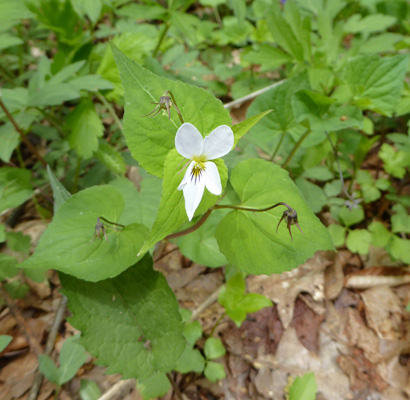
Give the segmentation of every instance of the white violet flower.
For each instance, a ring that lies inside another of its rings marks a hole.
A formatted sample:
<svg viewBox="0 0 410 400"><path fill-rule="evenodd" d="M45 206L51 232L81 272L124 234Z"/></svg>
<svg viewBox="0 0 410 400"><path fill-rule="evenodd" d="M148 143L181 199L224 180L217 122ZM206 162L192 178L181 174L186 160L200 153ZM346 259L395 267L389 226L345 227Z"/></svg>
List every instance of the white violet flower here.
<svg viewBox="0 0 410 400"><path fill-rule="evenodd" d="M183 190L185 202L185 208L189 221L191 221L195 212L201 201L205 186L213 195L220 195L222 191L221 181L217 167L214 162L210 161L221 157L227 154L232 149L234 142L234 135L232 129L226 125L217 126L207 137L203 138L201 134L195 126L190 123L185 123L180 126L177 132L175 139L175 145L179 154L191 161L177 190Z"/></svg>

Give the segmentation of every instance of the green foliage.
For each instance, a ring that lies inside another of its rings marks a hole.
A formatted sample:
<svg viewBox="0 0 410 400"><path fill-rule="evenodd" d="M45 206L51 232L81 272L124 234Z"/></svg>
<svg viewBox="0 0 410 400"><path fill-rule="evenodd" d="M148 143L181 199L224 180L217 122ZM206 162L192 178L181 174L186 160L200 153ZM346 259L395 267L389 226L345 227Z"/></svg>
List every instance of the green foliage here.
<svg viewBox="0 0 410 400"><path fill-rule="evenodd" d="M218 301L225 309L226 314L233 320L238 327L239 327L246 318L247 314L258 311L263 308L272 306L272 302L264 296L256 293L246 293L245 281L241 273L238 273L230 278L225 286L220 291L218 297Z"/></svg>
<svg viewBox="0 0 410 400"><path fill-rule="evenodd" d="M289 400L316 400L317 386L316 381L314 373L308 373L300 377L296 377L289 389Z"/></svg>
<svg viewBox="0 0 410 400"><path fill-rule="evenodd" d="M80 157L86 158L90 158L98 148L98 138L103 135L103 125L98 114L97 113L93 104L89 99L86 99L81 102L67 118L67 127L71 132L69 138L70 147L75 150Z"/></svg>
<svg viewBox="0 0 410 400"><path fill-rule="evenodd" d="M45 269L52 268L80 278L95 282L110 277L114 277L135 263L137 259L136 255L147 233L146 227L140 224L133 223L122 228L114 226L106 228L107 239L103 234L100 239L96 233L97 218L102 217L117 224L124 210L124 200L120 193L113 187L108 185L88 188L74 195L62 204L42 237L32 257L21 264L21 268L38 269Z"/></svg>
<svg viewBox="0 0 410 400"><path fill-rule="evenodd" d="M80 393L81 400L97 400L101 395L102 394L100 389L98 385L95 381L87 379L81 379Z"/></svg>
<svg viewBox="0 0 410 400"><path fill-rule="evenodd" d="M83 347L75 341L80 337L78 335L67 338L64 342L59 357L59 367L57 367L51 358L42 354L39 357L39 369L45 376L47 380L54 383L59 387L73 378L80 367L84 364L87 359L87 355Z"/></svg>
<svg viewBox="0 0 410 400"><path fill-rule="evenodd" d="M306 204L300 193L285 171L276 165L262 160L249 159L237 165L232 172L230 180L240 200L241 206L256 208L263 208L288 199L292 206L298 213L300 226L304 233L294 229L292 241L285 224L281 225L276 234L276 228L284 210L277 208L264 212L250 212L238 210L234 210L223 218L217 229L216 236L221 251L231 263L247 273L260 274L266 274L277 273L289 270L301 264L318 250L324 250L333 249L331 238L325 227L319 221Z"/></svg>
<svg viewBox="0 0 410 400"><path fill-rule="evenodd" d="M7 347L13 339L13 337L8 335L0 335L0 352L3 352Z"/></svg>
<svg viewBox="0 0 410 400"><path fill-rule="evenodd" d="M17 207L30 198L33 194L32 186L30 181L32 176L28 170L9 167L2 167L0 170L0 213L7 209Z"/></svg>
<svg viewBox="0 0 410 400"><path fill-rule="evenodd" d="M69 300L68 306L73 315L69 321L82 332L81 342L91 354L97 357L99 363L108 367L108 373L121 373L124 379L133 377L144 380L159 372L166 373L173 369L185 346L185 341L182 335L183 327L177 301L162 274L153 270L150 256L145 256L142 260L116 277L95 283L83 281L68 275L60 274L63 291Z"/></svg>
<svg viewBox="0 0 410 400"><path fill-rule="evenodd" d="M203 136L207 136L212 130L221 125L232 125L228 112L222 106L221 102L209 93L202 89L179 82L160 77L143 68L126 57L118 48L113 45L112 50L119 69L125 89L125 97L126 103L124 121L124 134L127 140L127 144L134 158L150 173L159 177L164 177L164 166L168 152L174 148L174 138L180 123L176 111L171 107L171 119L164 115L152 119L143 117L154 109L152 102L157 103L167 90L172 92L177 101L177 105L182 114L185 122L189 122L196 126Z"/></svg>

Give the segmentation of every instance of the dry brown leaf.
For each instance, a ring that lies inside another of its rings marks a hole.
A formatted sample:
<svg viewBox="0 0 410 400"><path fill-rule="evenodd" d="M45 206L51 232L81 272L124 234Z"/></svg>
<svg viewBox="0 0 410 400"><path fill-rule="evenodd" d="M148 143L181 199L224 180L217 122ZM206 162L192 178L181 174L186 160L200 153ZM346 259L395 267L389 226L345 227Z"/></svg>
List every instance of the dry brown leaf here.
<svg viewBox="0 0 410 400"><path fill-rule="evenodd" d="M358 311L354 309L349 308L346 309L347 317L345 329L350 346L354 347L358 347L363 350L366 358L373 363L381 362L383 358L380 351L380 340L374 332L365 325Z"/></svg>
<svg viewBox="0 0 410 400"><path fill-rule="evenodd" d="M265 275L251 276L247 279L249 291L260 293L268 297L277 305L280 318L284 327L287 328L292 321L295 301L298 295L303 292L309 293L317 303L324 300L324 270L330 263L326 253L318 252L314 257L310 259L303 265L291 271L285 272L279 275L263 276Z"/></svg>
<svg viewBox="0 0 410 400"><path fill-rule="evenodd" d="M24 394L31 386L38 363L37 362L37 356L32 353L29 353L25 355L14 360L6 365L0 372L0 382L6 383L11 386L10 391L11 398L17 398Z"/></svg>
<svg viewBox="0 0 410 400"><path fill-rule="evenodd" d="M338 297L343 289L344 278L343 269L344 266L347 262L350 257L350 252L344 251L339 251L336 255L334 262L325 270L325 293L326 299L334 299Z"/></svg>
<svg viewBox="0 0 410 400"><path fill-rule="evenodd" d="M365 307L366 317L369 325L377 334L381 338L393 340L401 339L401 334L400 330L401 326L403 310L401 306L401 302L399 298L389 286L379 286L363 291L361 294Z"/></svg>
<svg viewBox="0 0 410 400"><path fill-rule="evenodd" d="M291 326L295 329L298 338L301 343L309 350L318 354L319 346L318 342L320 325L324 318L323 314L321 315L314 312L311 308L307 306L306 302L302 300L300 296L296 300L293 319Z"/></svg>

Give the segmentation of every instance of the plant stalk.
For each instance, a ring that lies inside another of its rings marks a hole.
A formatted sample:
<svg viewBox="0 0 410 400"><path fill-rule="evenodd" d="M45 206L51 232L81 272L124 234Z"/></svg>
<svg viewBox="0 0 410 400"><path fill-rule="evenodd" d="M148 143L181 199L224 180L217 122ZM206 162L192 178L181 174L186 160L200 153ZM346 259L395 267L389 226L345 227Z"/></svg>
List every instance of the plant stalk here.
<svg viewBox="0 0 410 400"><path fill-rule="evenodd" d="M298 150L302 143L311 132L311 129L309 129L303 134L305 135L301 136L294 146L291 152L287 158L282 166L282 168L286 168L288 164L289 164L296 152Z"/></svg>
<svg viewBox="0 0 410 400"><path fill-rule="evenodd" d="M32 154L39 160L44 167L46 167L47 163L30 141L24 133L11 114L6 106L0 98L0 106L3 110L7 117L10 121L14 127L15 129L19 134L23 142L27 147Z"/></svg>
<svg viewBox="0 0 410 400"><path fill-rule="evenodd" d="M166 34L168 31L170 27L171 26L167 23L164 27L164 28L158 40L157 46L156 47L152 55L153 59L154 58L156 57L160 47L164 39Z"/></svg>

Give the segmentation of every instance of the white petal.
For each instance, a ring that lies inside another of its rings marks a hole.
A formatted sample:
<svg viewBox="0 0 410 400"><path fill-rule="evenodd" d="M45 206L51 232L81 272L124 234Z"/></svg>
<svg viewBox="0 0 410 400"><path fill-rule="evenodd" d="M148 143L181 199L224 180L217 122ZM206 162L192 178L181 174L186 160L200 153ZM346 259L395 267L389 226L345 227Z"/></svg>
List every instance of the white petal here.
<svg viewBox="0 0 410 400"><path fill-rule="evenodd" d="M175 145L177 150L179 154L188 159L191 159L195 156L200 156L202 152L203 146L203 140L202 136L198 130L195 126L189 123L183 123L179 128L176 134L175 141Z"/></svg>
<svg viewBox="0 0 410 400"><path fill-rule="evenodd" d="M223 156L230 152L233 146L234 142L234 135L232 130L229 126L225 125L221 125L216 128L204 139L202 155L205 155L207 160L212 160Z"/></svg>
<svg viewBox="0 0 410 400"><path fill-rule="evenodd" d="M183 188L183 193L185 200L185 208L189 221L191 221L193 217L195 212L201 201L204 191L205 183L202 174L201 178L196 180L191 178Z"/></svg>
<svg viewBox="0 0 410 400"><path fill-rule="evenodd" d="M189 165L179 186L178 185L178 190L182 190L191 178L191 173L194 166L196 162L194 161L192 161Z"/></svg>
<svg viewBox="0 0 410 400"><path fill-rule="evenodd" d="M213 194L216 195L220 195L222 191L222 189L220 177L218 170L214 162L206 162L205 164L204 179L206 188Z"/></svg>

